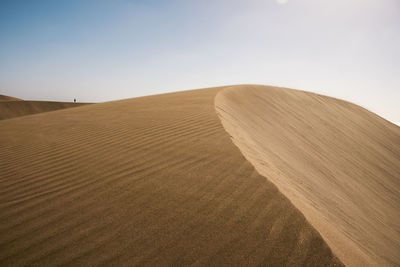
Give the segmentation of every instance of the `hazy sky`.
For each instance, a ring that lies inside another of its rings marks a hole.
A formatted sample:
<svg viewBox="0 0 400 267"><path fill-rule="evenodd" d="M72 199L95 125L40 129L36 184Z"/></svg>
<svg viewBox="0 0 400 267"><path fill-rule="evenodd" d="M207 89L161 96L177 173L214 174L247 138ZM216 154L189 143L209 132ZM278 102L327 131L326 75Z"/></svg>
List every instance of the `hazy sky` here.
<svg viewBox="0 0 400 267"><path fill-rule="evenodd" d="M75 97L80 101L97 102L180 90L232 84L249 83L275 85L312 91L348 100L363 106L394 122L400 122L400 0L223 0L139 1L127 0L91 1L55 0L41 1L0 0L0 93L27 99L70 101Z"/></svg>

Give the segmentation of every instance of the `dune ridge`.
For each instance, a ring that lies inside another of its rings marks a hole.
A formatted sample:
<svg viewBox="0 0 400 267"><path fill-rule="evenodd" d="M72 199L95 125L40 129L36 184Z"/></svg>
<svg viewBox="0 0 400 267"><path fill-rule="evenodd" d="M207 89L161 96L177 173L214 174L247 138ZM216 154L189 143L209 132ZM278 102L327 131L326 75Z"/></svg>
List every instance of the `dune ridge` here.
<svg viewBox="0 0 400 267"><path fill-rule="evenodd" d="M343 263L350 266L400 266L400 128L372 113L352 103L308 92L265 86L248 85L228 88L218 94L215 101L216 109L225 128L234 142L259 173L275 184L306 217L320 233Z"/></svg>
<svg viewBox="0 0 400 267"><path fill-rule="evenodd" d="M0 120L8 119L23 116L39 113L53 111L67 108L78 107L89 103L77 103L65 102L43 101L26 101L7 96L0 95Z"/></svg>
<svg viewBox="0 0 400 267"><path fill-rule="evenodd" d="M22 101L22 99L17 98L5 95L0 94L0 102L3 101Z"/></svg>
<svg viewBox="0 0 400 267"><path fill-rule="evenodd" d="M214 98L223 87L197 90L102 103L9 119L0 121L0 266L47 266L66 265L79 266L114 265L121 266L150 265L154 266L177 265L225 265L232 266L255 265L274 265L337 266L342 264L327 245L320 235L305 218L275 186L256 171L230 139L215 111Z"/></svg>

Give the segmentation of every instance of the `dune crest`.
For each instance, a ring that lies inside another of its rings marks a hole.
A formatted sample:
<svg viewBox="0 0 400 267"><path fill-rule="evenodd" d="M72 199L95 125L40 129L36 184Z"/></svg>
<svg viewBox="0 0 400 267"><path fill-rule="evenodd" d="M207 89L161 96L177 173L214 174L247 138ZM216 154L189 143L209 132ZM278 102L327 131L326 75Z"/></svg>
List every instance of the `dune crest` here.
<svg viewBox="0 0 400 267"><path fill-rule="evenodd" d="M400 266L400 128L372 113L356 105L340 100L312 93L275 87L249 85L229 87L218 94L215 101L216 110L225 128L234 142L259 173L275 184L306 217L321 234L333 251L348 266Z"/></svg>

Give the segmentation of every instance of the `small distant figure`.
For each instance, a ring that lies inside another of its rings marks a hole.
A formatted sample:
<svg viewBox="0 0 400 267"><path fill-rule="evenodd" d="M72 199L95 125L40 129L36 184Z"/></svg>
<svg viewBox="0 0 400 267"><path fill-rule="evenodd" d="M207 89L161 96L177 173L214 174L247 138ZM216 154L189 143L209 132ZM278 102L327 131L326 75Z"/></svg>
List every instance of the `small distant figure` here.
<svg viewBox="0 0 400 267"><path fill-rule="evenodd" d="M74 103L76 103L76 99L74 97Z"/></svg>

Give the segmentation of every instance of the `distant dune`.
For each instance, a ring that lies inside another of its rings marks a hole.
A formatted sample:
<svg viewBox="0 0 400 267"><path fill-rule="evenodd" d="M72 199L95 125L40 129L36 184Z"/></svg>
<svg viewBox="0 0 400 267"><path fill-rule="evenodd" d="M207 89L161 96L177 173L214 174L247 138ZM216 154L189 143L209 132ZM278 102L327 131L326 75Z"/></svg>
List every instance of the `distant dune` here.
<svg viewBox="0 0 400 267"><path fill-rule="evenodd" d="M399 265L399 220L400 128L355 105L327 97L304 92L272 87L241 85L195 90L102 103L8 119L0 122L0 266L45 266L64 265L97 266L169 265L232 266L341 266L342 262L348 265Z"/></svg>
<svg viewBox="0 0 400 267"><path fill-rule="evenodd" d="M211 88L96 104L0 121L0 220L0 266L23 266L68 265L95 266L100 264L117 266L148 265L156 266L193 264L205 266L216 265L311 265L332 266L341 264L321 237L298 210L266 179L258 174L233 143L223 127L215 111L214 98L222 88Z"/></svg>
<svg viewBox="0 0 400 267"><path fill-rule="evenodd" d="M68 108L81 106L87 104L85 103L58 102L46 101L24 101L20 99L2 95L0 95L0 120L13 118L16 117L28 115L45 112Z"/></svg>
<svg viewBox="0 0 400 267"><path fill-rule="evenodd" d="M216 106L226 130L232 135L234 142L259 172L272 182L295 204L322 235L334 251L345 264L351 266L400 266L400 128L372 113L356 105L340 100L307 92L279 88L258 86L244 86L226 89L217 96Z"/></svg>
<svg viewBox="0 0 400 267"><path fill-rule="evenodd" d="M0 94L0 102L3 101L22 101L21 99L9 96L3 95Z"/></svg>

